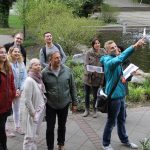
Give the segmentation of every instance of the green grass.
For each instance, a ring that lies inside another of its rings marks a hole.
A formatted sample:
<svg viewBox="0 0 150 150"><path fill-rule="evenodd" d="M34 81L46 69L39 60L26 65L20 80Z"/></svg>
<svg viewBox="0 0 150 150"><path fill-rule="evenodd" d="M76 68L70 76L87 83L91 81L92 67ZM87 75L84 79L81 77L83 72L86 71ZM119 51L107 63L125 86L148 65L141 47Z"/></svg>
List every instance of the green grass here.
<svg viewBox="0 0 150 150"><path fill-rule="evenodd" d="M15 15L10 15L9 18L9 24L10 28L0 28L0 34L8 35L7 34L13 35L18 32L22 32L23 27L21 22L19 18L19 16Z"/></svg>
<svg viewBox="0 0 150 150"><path fill-rule="evenodd" d="M19 18L19 16L15 15L10 15L9 20L9 24L10 28L21 29L22 28L22 24Z"/></svg>

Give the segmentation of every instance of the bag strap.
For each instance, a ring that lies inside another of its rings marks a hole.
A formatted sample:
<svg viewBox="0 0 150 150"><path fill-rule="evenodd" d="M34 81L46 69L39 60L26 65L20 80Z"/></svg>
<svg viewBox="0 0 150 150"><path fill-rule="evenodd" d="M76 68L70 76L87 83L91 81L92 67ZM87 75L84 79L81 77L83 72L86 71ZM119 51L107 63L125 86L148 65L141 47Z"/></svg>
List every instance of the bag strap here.
<svg viewBox="0 0 150 150"><path fill-rule="evenodd" d="M109 95L108 94L108 99L111 98L112 95L117 86L118 83L122 74L121 72L119 76L119 77L114 83Z"/></svg>
<svg viewBox="0 0 150 150"><path fill-rule="evenodd" d="M45 60L45 63L47 61L46 52L46 46L45 46L42 48ZM59 45L59 44L54 43L54 44L58 49L61 55L61 49Z"/></svg>

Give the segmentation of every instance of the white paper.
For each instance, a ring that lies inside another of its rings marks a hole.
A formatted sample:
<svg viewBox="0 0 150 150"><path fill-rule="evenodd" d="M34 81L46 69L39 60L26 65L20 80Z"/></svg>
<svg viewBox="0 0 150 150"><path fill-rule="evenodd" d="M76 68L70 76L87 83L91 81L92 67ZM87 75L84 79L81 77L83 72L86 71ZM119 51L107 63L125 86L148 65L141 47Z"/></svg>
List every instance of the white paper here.
<svg viewBox="0 0 150 150"><path fill-rule="evenodd" d="M138 69L138 68L140 68L135 65L131 63L123 72L123 75L126 80L131 74L132 73Z"/></svg>
<svg viewBox="0 0 150 150"><path fill-rule="evenodd" d="M143 37L146 37L146 28L144 28L143 31Z"/></svg>
<svg viewBox="0 0 150 150"><path fill-rule="evenodd" d="M87 65L87 71L92 72L103 73L103 68L101 67L89 65Z"/></svg>

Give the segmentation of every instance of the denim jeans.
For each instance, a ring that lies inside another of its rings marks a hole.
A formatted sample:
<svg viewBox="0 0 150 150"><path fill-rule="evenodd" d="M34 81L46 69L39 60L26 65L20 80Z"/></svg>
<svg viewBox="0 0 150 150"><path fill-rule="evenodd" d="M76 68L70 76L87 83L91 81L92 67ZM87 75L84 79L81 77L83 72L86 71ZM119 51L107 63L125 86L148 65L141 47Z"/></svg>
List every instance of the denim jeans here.
<svg viewBox="0 0 150 150"><path fill-rule="evenodd" d="M92 89L93 99L93 109L95 109L95 105L97 97L97 93L99 86L97 87L95 87L84 84L85 96L85 106L88 110L90 107L90 97L91 91Z"/></svg>
<svg viewBox="0 0 150 150"><path fill-rule="evenodd" d="M63 146L65 141L66 125L67 118L68 114L68 111L69 103L65 108L61 109L55 109L51 107L47 104L46 105L46 120L47 124L46 135L46 140L48 148L48 150L53 150L54 148L54 131L56 120L56 116L57 114L58 121L58 125L57 136L58 134L57 143L58 145L62 145Z"/></svg>
<svg viewBox="0 0 150 150"><path fill-rule="evenodd" d="M120 99L116 99L114 100L112 99L109 105L108 115L107 120L104 131L103 136L103 144L104 146L108 146L110 144L111 136L111 135L113 128L116 124L117 122L117 130L119 138L122 143L126 143L129 142L128 137L126 133L125 122L126 117L125 116L125 102L124 98Z"/></svg>

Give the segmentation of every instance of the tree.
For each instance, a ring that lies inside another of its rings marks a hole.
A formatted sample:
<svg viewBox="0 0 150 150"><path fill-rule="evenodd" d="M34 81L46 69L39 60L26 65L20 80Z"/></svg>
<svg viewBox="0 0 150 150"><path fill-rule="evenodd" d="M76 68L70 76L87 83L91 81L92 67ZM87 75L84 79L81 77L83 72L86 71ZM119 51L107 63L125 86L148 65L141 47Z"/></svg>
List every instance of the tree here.
<svg viewBox="0 0 150 150"><path fill-rule="evenodd" d="M64 3L69 7L73 8L73 14L78 16L81 17L86 17L86 18L91 14L98 11L101 11L100 7L104 0L49 0L50 2L53 1L57 1L63 3Z"/></svg>
<svg viewBox="0 0 150 150"><path fill-rule="evenodd" d="M8 23L9 15L9 10L13 3L14 2L17 0L0 0L0 27L4 28L8 28L9 26L9 21Z"/></svg>

